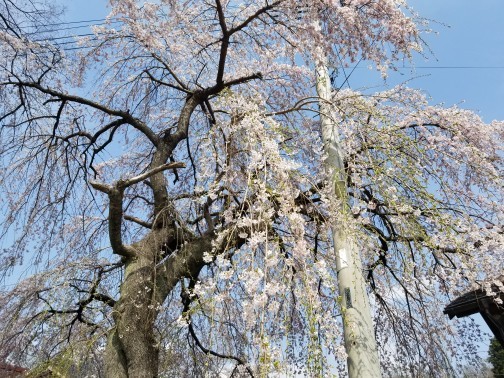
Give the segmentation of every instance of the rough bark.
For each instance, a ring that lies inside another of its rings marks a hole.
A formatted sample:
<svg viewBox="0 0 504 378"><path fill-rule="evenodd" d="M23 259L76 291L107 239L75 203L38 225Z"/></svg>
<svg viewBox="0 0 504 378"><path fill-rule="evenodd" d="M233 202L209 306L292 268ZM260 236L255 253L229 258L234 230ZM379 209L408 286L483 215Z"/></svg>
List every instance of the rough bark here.
<svg viewBox="0 0 504 378"><path fill-rule="evenodd" d="M187 242L181 250L169 256L163 261L159 261L162 243L171 243L175 241L176 234L173 229L166 228L152 231L142 241L131 246L136 252L136 258L128 258L126 262L125 275L120 291L120 298L114 306L113 317L115 324L108 337L105 355L105 365L106 377L115 378L131 377L140 378L152 378L157 376L159 355L158 342L154 333L154 325L158 312L158 308L183 277L196 277L204 265L203 253L212 249L212 238L209 234Z"/></svg>
<svg viewBox="0 0 504 378"><path fill-rule="evenodd" d="M119 336L115 329L110 331L110 332L107 338L107 343L104 354L105 370L105 376L109 378L124 378L128 377L127 364L126 357L124 353L122 345L120 341Z"/></svg>
<svg viewBox="0 0 504 378"><path fill-rule="evenodd" d="M158 343L154 334L154 323L158 314L159 302L156 293L156 263L162 243L170 240L172 233L166 230L148 233L150 234L140 242L132 245L136 253L136 257L127 259L125 269L124 279L120 289L120 298L114 306L113 315L115 326L110 332L105 354L106 376L115 378L126 377L152 378L157 376L159 354L158 349Z"/></svg>
<svg viewBox="0 0 504 378"><path fill-rule="evenodd" d="M149 281L140 277L147 273L150 269L133 263L129 275L133 277L125 280L121 290L122 296L115 311L115 321L116 325L109 335L105 361L107 377L147 377L151 378L157 376L158 362L158 353L157 342L153 333L153 325L157 314L150 298L143 296L141 291L145 292L145 287L149 287Z"/></svg>

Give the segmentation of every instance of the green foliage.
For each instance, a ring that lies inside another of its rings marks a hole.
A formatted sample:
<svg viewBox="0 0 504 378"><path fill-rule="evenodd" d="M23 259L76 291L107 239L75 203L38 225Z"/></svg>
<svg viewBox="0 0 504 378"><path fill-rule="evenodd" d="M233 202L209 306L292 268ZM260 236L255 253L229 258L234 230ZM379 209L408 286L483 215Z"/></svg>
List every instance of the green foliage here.
<svg viewBox="0 0 504 378"><path fill-rule="evenodd" d="M503 347L496 338L492 338L489 348L489 355L488 360L493 366L493 373L495 377L504 377L504 349Z"/></svg>

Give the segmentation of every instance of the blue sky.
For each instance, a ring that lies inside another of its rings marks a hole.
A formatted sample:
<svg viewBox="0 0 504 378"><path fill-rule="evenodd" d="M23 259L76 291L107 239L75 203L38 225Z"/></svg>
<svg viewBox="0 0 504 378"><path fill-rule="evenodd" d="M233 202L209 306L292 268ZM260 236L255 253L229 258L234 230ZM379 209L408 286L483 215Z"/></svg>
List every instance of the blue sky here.
<svg viewBox="0 0 504 378"><path fill-rule="evenodd" d="M425 50L425 57L417 55L412 63L404 62L404 66L417 68L402 68L396 73L391 73L386 84L378 75L371 74L365 67L365 63L353 71L349 81L353 89L368 87L380 89L410 80L408 86L424 90L431 97L434 104L443 103L449 106L454 104L476 111L487 122L496 119L504 120L504 0L481 0L476 2L465 0L415 0L407 2L424 17L432 21L430 27L434 31L423 36L432 52ZM106 0L59 0L68 10L62 18L64 22L100 19L107 15ZM484 340L480 349L482 357L486 357L488 341ZM474 318L479 323L484 324L479 315ZM79 29L77 33L85 33L85 29ZM488 328L484 325L483 329L488 332Z"/></svg>
<svg viewBox="0 0 504 378"><path fill-rule="evenodd" d="M391 85L414 78L407 85L426 91L432 98L433 103L458 104L462 107L477 111L486 122L496 119L504 119L504 22L504 0L483 0L476 2L465 0L417 0L407 2L426 19L433 20L430 25L434 32L423 35L432 53L426 50L426 57L416 56L413 62L417 69L401 69L399 74L391 74L389 80ZM364 69L357 69L350 80L351 86L383 86L382 79L369 80L368 76L362 80L356 77ZM405 66L412 66L407 61ZM500 67L498 68L482 68L484 67Z"/></svg>
<svg viewBox="0 0 504 378"><path fill-rule="evenodd" d="M451 27L435 26L436 30L440 32L439 36L431 35L427 39L438 59L437 64L441 66L457 66L502 67L498 68L450 69L424 70L431 75L421 81L419 86L428 90L434 99L448 103L466 100L466 107L479 111L485 120L498 119L504 119L504 24L501 20L504 16L504 2L500 0L483 0L476 2L464 0L416 1L418 9L425 17L432 18L445 23Z"/></svg>

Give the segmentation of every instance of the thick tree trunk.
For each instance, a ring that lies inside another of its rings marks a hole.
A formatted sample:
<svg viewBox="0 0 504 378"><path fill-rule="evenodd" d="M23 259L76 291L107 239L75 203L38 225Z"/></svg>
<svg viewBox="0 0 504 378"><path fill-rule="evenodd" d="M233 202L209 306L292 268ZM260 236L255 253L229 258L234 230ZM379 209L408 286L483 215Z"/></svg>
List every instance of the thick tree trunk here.
<svg viewBox="0 0 504 378"><path fill-rule="evenodd" d="M114 328L110 333L107 339L107 343L104 355L105 375L108 378L124 378L128 377L126 356L125 356L122 345L119 338L118 334Z"/></svg>
<svg viewBox="0 0 504 378"><path fill-rule="evenodd" d="M154 326L159 307L167 295L161 297L156 283L157 279L156 264L160 256L161 245L166 242L170 242L174 233L170 229L151 231L141 242L131 245L135 252L135 257L127 259L125 267L124 279L120 289L120 298L115 305L112 314L115 325L108 336L105 354L105 369L107 378L152 378L157 376L159 355L158 342L154 334Z"/></svg>
<svg viewBox="0 0 504 378"><path fill-rule="evenodd" d="M137 257L127 259L124 278L120 291L120 298L115 305L112 313L115 326L108 336L105 354L105 377L110 378L152 378L157 376L159 359L158 342L154 333L154 325L160 306L182 277L197 277L200 270L204 264L203 259L203 253L212 249L212 236L205 235L186 242L181 250L171 255L160 264L159 260L161 247L165 243L176 242L176 233L171 229L151 231L141 242L131 245Z"/></svg>
<svg viewBox="0 0 504 378"><path fill-rule="evenodd" d="M158 304L155 300L154 287L154 261L141 254L139 258L134 261L127 263L124 280L121 289L121 297L114 307L114 316L115 326L108 338L105 356L106 377L111 378L133 377L137 378L152 378L157 376L158 362L158 343L154 335L154 323L157 316Z"/></svg>

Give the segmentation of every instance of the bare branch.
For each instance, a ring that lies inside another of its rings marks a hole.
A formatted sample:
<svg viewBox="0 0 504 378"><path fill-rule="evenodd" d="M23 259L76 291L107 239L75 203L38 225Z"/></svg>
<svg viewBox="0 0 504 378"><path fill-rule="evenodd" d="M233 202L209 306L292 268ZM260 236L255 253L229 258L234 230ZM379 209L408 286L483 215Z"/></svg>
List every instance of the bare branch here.
<svg viewBox="0 0 504 378"><path fill-rule="evenodd" d="M126 188L137 183L147 179L152 176L158 173L169 169L182 168L186 167L185 163L177 162L170 162L157 167L150 170L144 173L126 180L119 180L116 185L119 188Z"/></svg>
<svg viewBox="0 0 504 378"><path fill-rule="evenodd" d="M0 86L4 86L11 85L21 87L28 87L36 89L41 92L58 98L61 101L73 102L88 106L97 110L99 110L107 114L119 117L125 120L129 124L141 132L151 141L154 146L157 146L159 142L158 136L142 121L132 116L129 112L110 108L99 103L79 96L67 94L53 89L42 86L41 83L21 81L10 81L1 83Z"/></svg>
<svg viewBox="0 0 504 378"><path fill-rule="evenodd" d="M181 91L187 94L189 94L194 93L189 90L183 87L171 84L163 81L156 78L146 69L144 71L153 82Z"/></svg>
<svg viewBox="0 0 504 378"><path fill-rule="evenodd" d="M152 229L153 225L152 223L144 221L136 217L135 217L128 215L124 215L124 219L138 224L146 228L151 229Z"/></svg>

